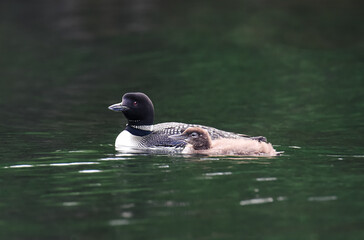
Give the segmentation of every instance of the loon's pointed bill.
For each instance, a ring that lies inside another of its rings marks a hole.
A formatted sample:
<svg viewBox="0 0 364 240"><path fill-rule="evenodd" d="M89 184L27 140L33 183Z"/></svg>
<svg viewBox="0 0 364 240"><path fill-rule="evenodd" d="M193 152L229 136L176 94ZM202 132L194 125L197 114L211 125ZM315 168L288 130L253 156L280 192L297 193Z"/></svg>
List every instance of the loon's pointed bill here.
<svg viewBox="0 0 364 240"><path fill-rule="evenodd" d="M108 107L108 109L112 110L113 111L124 111L129 109L129 107L122 105L122 101L121 103L114 104Z"/></svg>

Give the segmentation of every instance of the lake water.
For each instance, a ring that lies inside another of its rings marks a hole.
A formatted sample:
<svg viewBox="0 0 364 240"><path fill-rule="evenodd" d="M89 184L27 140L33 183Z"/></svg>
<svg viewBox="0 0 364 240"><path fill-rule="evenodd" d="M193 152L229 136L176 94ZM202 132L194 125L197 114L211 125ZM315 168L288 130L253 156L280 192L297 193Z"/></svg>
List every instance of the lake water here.
<svg viewBox="0 0 364 240"><path fill-rule="evenodd" d="M364 120L364 55L362 2L356 1L156 1L151 0L121 1L62 1L52 2L41 0L31 2L6 0L0 4L0 130L1 134L0 157L0 239L273 239L364 239ZM121 154L114 150L114 140L126 123L123 115L107 110L108 106L121 100L121 96L128 91L144 91L153 101L156 112L156 122L174 121L203 124L230 131L266 137L284 155L272 158L216 157L169 155Z"/></svg>

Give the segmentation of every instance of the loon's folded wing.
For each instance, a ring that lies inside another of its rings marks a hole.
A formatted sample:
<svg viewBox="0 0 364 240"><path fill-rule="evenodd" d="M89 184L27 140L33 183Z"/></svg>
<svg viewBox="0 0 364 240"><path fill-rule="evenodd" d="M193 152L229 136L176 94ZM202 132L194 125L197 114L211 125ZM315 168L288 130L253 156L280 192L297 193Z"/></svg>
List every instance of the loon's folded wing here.
<svg viewBox="0 0 364 240"><path fill-rule="evenodd" d="M244 134L239 134L222 130L217 129L212 127L196 124L190 124L174 122L169 122L165 123L162 123L154 125L154 132L158 132L161 134L165 134L170 135L179 134L186 130L189 127L199 127L204 129L208 131L212 139L223 138L235 138L248 137L249 139L249 136Z"/></svg>

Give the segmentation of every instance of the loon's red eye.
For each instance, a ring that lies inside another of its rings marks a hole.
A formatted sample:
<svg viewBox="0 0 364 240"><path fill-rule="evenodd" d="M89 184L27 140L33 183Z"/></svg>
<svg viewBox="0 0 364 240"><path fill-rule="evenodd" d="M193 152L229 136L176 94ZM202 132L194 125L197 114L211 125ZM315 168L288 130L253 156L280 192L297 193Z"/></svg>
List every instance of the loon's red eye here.
<svg viewBox="0 0 364 240"><path fill-rule="evenodd" d="M139 105L138 104L137 101L134 101L133 104L135 106Z"/></svg>

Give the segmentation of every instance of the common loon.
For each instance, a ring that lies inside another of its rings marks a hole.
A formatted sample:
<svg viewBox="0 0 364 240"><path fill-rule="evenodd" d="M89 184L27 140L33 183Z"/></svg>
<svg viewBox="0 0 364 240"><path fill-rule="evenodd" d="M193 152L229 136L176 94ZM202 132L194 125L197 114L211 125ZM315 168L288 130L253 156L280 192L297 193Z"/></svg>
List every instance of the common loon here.
<svg viewBox="0 0 364 240"><path fill-rule="evenodd" d="M223 138L212 140L209 134L206 130L199 127L189 127L181 134L176 134L169 137L176 140L183 140L188 143L181 153L188 154L194 154L217 155L237 155L260 156L275 156L279 155L270 143L264 142L259 142L259 141L247 138L241 138L233 139Z"/></svg>
<svg viewBox="0 0 364 240"><path fill-rule="evenodd" d="M118 135L115 141L115 149L120 149L125 148L142 149L164 147L170 147L181 152L186 145L185 141L169 138L169 136L182 133L189 127L198 127L207 130L212 139L225 138L232 138L255 139L259 141L266 142L266 138L261 136L257 137L250 137L246 135L229 132L206 126L194 124L190 124L175 122L169 122L157 124L154 125L154 107L152 102L146 94L139 92L131 92L123 95L121 103L114 104L108 107L111 111L122 111L127 120L126 128Z"/></svg>

